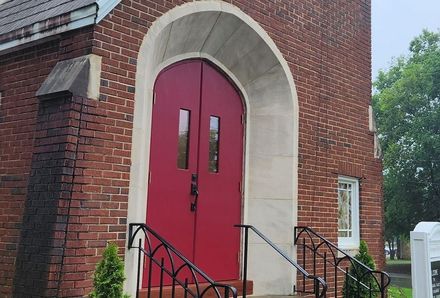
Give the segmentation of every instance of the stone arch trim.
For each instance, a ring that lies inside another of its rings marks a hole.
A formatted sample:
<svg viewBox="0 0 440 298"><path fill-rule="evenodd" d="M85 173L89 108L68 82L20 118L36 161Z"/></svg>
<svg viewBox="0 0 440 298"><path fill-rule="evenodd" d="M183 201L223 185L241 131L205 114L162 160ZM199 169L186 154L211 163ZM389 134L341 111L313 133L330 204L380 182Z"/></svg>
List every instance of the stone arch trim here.
<svg viewBox="0 0 440 298"><path fill-rule="evenodd" d="M139 51L136 84L135 104L128 212L128 222L145 222L146 210L151 118L154 83L159 72L168 66L178 61L191 58L202 58L210 61L226 73L242 93L246 111L246 129L243 222L254 225L265 233L283 249L293 254L293 227L296 223L297 205L298 131L298 101L293 78L287 63L273 41L260 25L235 6L218 1L199 1L182 5L171 10L155 21L146 35ZM254 292L261 294L290 294L292 287L293 273L288 267L275 258L267 262L255 261L249 273L249 278L254 280ZM251 239L250 258L254 260L262 260L261 255L270 255L268 248L256 239ZM134 281L136 274L135 257L133 251L126 251L126 268L127 280ZM129 292L134 293L135 282L130 282L125 286Z"/></svg>

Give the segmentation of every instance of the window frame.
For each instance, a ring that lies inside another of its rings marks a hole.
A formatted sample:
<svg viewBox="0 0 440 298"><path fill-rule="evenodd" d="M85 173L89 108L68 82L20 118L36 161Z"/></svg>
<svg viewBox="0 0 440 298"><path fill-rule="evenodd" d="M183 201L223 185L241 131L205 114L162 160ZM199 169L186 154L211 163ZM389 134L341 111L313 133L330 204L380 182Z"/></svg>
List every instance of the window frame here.
<svg viewBox="0 0 440 298"><path fill-rule="evenodd" d="M360 199L359 190L359 179L352 177L343 176L339 176L338 179L337 189L338 201L338 246L343 249L358 249L360 244L360 222L359 203ZM339 184L341 183L352 184L352 202L351 206L352 210L351 217L352 235L349 237L340 237L339 234L339 188L340 190Z"/></svg>

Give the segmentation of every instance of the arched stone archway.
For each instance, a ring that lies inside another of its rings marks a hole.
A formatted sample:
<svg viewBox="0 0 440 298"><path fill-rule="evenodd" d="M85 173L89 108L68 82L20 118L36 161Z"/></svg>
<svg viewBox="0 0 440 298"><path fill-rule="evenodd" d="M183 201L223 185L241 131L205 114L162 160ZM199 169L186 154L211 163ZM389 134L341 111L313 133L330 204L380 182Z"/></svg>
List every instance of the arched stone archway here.
<svg viewBox="0 0 440 298"><path fill-rule="evenodd" d="M258 24L236 7L222 2L201 1L190 3L174 8L154 22L144 40L139 53L137 71L131 171L128 213L128 222L145 222L147 199L147 185L149 161L151 114L154 82L159 72L167 66L180 60L198 57L209 60L223 70L239 88L244 98L246 109L246 135L245 156L243 222L254 225L285 250L293 254L293 227L296 223L297 203L298 123L298 107L296 91L290 70L282 55L268 35ZM250 237L249 275L254 282L254 292L260 294L287 294L291 292L294 272L260 240ZM135 280L136 273L135 258L133 251L126 251L126 272L128 280ZM128 291L134 293L135 282L131 282L127 287Z"/></svg>

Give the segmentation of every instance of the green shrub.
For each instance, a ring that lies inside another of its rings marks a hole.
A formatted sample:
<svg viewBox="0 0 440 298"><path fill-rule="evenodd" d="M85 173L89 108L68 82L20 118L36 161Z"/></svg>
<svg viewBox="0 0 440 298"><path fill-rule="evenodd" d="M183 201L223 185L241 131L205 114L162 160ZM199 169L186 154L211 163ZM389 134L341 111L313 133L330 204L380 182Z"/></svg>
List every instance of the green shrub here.
<svg viewBox="0 0 440 298"><path fill-rule="evenodd" d="M376 297L378 293L378 287L377 283L374 278L371 274L363 274L367 271L363 267L357 264L355 264L350 267L349 272L352 277L348 275L344 283L343 292L343 298L364 298L370 297L370 293L369 289L364 286L360 282L372 289L371 297ZM374 271L376 268L374 261L371 255L369 255L367 243L363 240L361 240L358 254L354 257L359 261ZM360 283L357 282L352 278L355 277Z"/></svg>
<svg viewBox="0 0 440 298"><path fill-rule="evenodd" d="M94 276L94 289L89 296L92 298L129 298L129 296L123 293L123 283L125 279L124 274L124 265L122 261L118 256L118 248L116 244L110 243L106 248L103 253L103 258L98 264L95 271Z"/></svg>

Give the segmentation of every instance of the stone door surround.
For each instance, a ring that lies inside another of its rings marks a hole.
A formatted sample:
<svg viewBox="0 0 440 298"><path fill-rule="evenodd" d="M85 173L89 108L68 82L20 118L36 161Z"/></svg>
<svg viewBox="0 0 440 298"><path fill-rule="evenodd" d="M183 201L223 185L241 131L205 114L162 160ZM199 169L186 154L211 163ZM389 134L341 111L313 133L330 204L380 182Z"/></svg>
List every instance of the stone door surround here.
<svg viewBox="0 0 440 298"><path fill-rule="evenodd" d="M246 111L246 131L244 177L243 223L253 224L283 249L294 256L293 239L293 228L296 223L297 213L298 123L298 100L292 75L289 66L273 41L260 25L235 6L218 1L196 1L179 6L169 11L155 21L144 38L138 57L132 151L132 158L128 213L128 222L145 222L147 201L151 116L154 83L160 71L171 64L184 59L197 58L209 60L225 73L240 90ZM250 264L248 276L254 281L254 294L290 294L295 273L264 244L255 238L250 238ZM126 260L127 290L132 295L135 291L136 269L136 257L133 251L126 251Z"/></svg>

